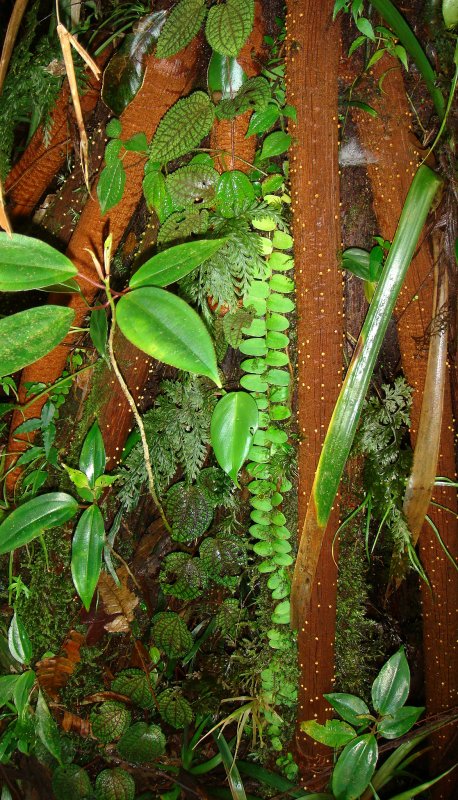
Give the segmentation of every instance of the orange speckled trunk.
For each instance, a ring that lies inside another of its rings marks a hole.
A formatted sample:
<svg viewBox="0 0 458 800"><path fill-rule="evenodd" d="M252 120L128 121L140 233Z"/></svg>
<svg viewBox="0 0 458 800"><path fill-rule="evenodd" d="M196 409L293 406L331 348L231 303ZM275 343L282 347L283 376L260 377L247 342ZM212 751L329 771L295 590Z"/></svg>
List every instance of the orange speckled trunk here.
<svg viewBox="0 0 458 800"><path fill-rule="evenodd" d="M298 427L301 438L299 452L299 530L301 530L322 445L340 388L342 367L343 297L342 278L338 262L340 242L337 85L339 62L339 23L332 23L333 0L317 3L312 0L288 0L287 5L287 101L296 107L298 121L289 125L294 144L290 151L290 166L298 321ZM337 513L333 513L321 553L312 599L309 619L299 629L300 690L298 722L315 718L322 722L331 715L322 694L333 689L336 588L336 568L331 555L331 540L336 529ZM299 732L297 747L303 782L307 788L318 788L327 780L319 774L323 767L330 767L330 752Z"/></svg>
<svg viewBox="0 0 458 800"><path fill-rule="evenodd" d="M410 126L410 113L400 68L385 56L373 69L375 82L384 72L383 94L368 100L380 113L375 119L358 111L357 118L362 144L375 160L368 168L373 190L374 206L381 234L388 239L392 238L414 172L421 159ZM425 524L420 537L420 557L431 584L431 590L422 582L423 627L426 705L428 713L433 714L455 707L458 703L458 665L457 632L458 582L456 572L446 557L429 525ZM412 442L416 439L429 348L424 336L431 322L433 295L433 257L426 241L412 262L396 311L402 366L408 382L414 388L411 429ZM446 381L441 446L438 474L453 477L455 473L453 421L449 377ZM430 757L431 771L435 775L449 764L447 760L452 754L447 749L456 733L456 726L449 726L435 735ZM431 505L429 513L449 549L457 557L458 541L456 517ZM458 777L455 772L433 789L436 800L453 800L458 788ZM456 513L457 505L455 489L439 488L433 498Z"/></svg>
<svg viewBox="0 0 458 800"><path fill-rule="evenodd" d="M103 263L103 241L110 232L113 237L113 252L117 248L127 225L142 195L142 183L144 162L137 153L127 152L123 161L126 172L126 185L121 202L102 217L93 186L93 196L88 199L67 249L67 254L78 267L81 287L87 301L92 303L97 290L84 280L84 276L98 280L92 260L85 248L90 248ZM126 139L142 130L150 140L165 111L184 94L188 92L193 82L200 41L195 40L175 57L158 61L153 55L147 59L146 74L142 88L121 116L123 135ZM53 383L60 375L65 365L72 337L68 339L44 358L23 370L19 392L20 400L24 401L25 381ZM81 327L87 314L87 306L78 295L72 295L68 305L76 312L74 324ZM8 451L18 454L24 450L26 445L24 441L14 441L13 433L15 428L23 420L23 414L16 413L13 418ZM26 418L39 415L44 399L27 408ZM62 295L50 295L49 302L62 304ZM17 475L17 470L10 473L9 490L13 488Z"/></svg>

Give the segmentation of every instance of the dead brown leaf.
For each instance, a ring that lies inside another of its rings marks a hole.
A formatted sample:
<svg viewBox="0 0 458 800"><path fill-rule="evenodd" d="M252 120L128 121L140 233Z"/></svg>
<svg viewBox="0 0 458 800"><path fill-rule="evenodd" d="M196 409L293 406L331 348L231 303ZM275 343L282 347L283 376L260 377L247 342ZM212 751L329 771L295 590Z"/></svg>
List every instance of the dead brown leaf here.
<svg viewBox="0 0 458 800"><path fill-rule="evenodd" d="M129 632L130 628L130 623L134 617L134 610L139 603L139 599L129 588L127 584L128 574L125 567L121 567L117 572L120 583L118 587L110 574L102 572L99 579L98 588L101 600L106 613L115 617L104 625L105 630L109 632Z"/></svg>

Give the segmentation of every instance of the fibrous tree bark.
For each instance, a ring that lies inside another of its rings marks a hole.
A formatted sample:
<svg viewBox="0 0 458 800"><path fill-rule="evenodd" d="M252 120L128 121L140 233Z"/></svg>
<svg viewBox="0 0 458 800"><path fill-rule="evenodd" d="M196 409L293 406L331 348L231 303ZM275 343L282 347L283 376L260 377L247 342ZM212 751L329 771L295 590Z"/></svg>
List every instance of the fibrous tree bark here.
<svg viewBox="0 0 458 800"><path fill-rule="evenodd" d="M332 22L333 0L317 4L309 0L290 0L287 4L287 92L290 103L296 107L297 120L288 128L294 139L290 154L290 166L298 321L298 347L297 360L299 451L299 532L302 527L321 448L341 384L343 315L342 306L342 277L337 263L340 240L337 91L339 59L339 24ZM337 526L338 513L334 512L322 550L312 597L310 613L298 630L300 675L298 722L314 718L322 722L331 714L322 693L331 691L334 678L334 651L336 584L336 567L331 555L331 542ZM299 732L297 744L302 776L307 787L320 785L320 766L329 764L332 756Z"/></svg>

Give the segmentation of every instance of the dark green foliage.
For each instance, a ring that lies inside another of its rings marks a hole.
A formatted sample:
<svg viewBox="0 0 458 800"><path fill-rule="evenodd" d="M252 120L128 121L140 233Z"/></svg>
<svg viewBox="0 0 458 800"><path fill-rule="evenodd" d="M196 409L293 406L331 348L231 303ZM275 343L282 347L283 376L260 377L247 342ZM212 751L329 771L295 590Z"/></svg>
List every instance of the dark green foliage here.
<svg viewBox="0 0 458 800"><path fill-rule="evenodd" d="M235 508L236 499L234 493L234 485L230 478L218 467L209 467L200 472L197 479L197 485L204 495L212 508L220 507L231 508Z"/></svg>
<svg viewBox="0 0 458 800"><path fill-rule="evenodd" d="M201 208L212 204L215 196L215 187L219 177L218 173L212 166L205 164L194 164L192 163L177 170L166 178L166 186L175 205L179 208L197 206Z"/></svg>
<svg viewBox="0 0 458 800"><path fill-rule="evenodd" d="M161 226L159 230L157 240L160 245L178 240L186 240L194 234L199 235L207 232L209 225L209 212L205 209L200 210L189 206L187 209L170 214Z"/></svg>
<svg viewBox="0 0 458 800"><path fill-rule="evenodd" d="M135 794L135 782L129 773L119 767L117 768L104 770L97 776L95 784L97 800L134 800Z"/></svg>
<svg viewBox="0 0 458 800"><path fill-rule="evenodd" d="M71 764L63 766L58 766L53 773L52 782L52 787L56 800L69 800L70 797L73 800L82 800L87 797L92 793L92 789L89 776L86 770L75 764Z"/></svg>
<svg viewBox="0 0 458 800"><path fill-rule="evenodd" d="M231 313L226 314L223 319L223 329L226 340L231 347L236 348L240 345L243 340L243 328L249 328L254 318L254 314L246 309L241 308Z"/></svg>
<svg viewBox="0 0 458 800"><path fill-rule="evenodd" d="M167 689L158 696L159 711L164 721L173 727L178 729L183 728L191 723L193 718L193 713L190 704L183 696L179 689Z"/></svg>
<svg viewBox="0 0 458 800"><path fill-rule="evenodd" d="M168 555L164 561L162 570L160 576L161 585L164 592L182 600L191 600L200 596L208 585L208 576L200 559L194 558L187 554L179 552Z"/></svg>
<svg viewBox="0 0 458 800"><path fill-rule="evenodd" d="M210 420L216 400L210 381L196 376L184 375L181 379L176 381L167 380L161 383L161 391L153 408L144 415L144 423L155 475L161 489L166 487L171 481L180 466L183 470L184 476L188 482L195 480L205 460L210 439ZM137 506L142 487L146 481L146 473L141 446L137 445L131 452L121 472L122 487L119 493L120 499L126 509L131 510Z"/></svg>
<svg viewBox="0 0 458 800"><path fill-rule="evenodd" d="M128 697L137 705L144 709L150 709L154 707L154 700L151 693L150 684L146 675L142 670L132 668L124 670L117 675L111 686L112 690ZM154 674L150 679L154 682Z"/></svg>
<svg viewBox="0 0 458 800"><path fill-rule="evenodd" d="M225 99L220 102L216 109L216 114L219 119L232 119L250 109L261 111L265 108L271 98L271 91L267 80L262 77L255 77L247 80L239 90L233 99Z"/></svg>
<svg viewBox="0 0 458 800"><path fill-rule="evenodd" d="M242 569L246 564L246 556L244 544L241 538L234 534L222 533L215 537L207 537L200 546L200 556L205 569L211 580L219 584L232 586L234 583L234 578L239 575Z"/></svg>
<svg viewBox="0 0 458 800"><path fill-rule="evenodd" d="M172 538L176 541L188 543L204 534L211 522L213 514L205 494L195 485L189 486L181 482L173 485L167 493L165 507L167 518L172 527Z"/></svg>
<svg viewBox="0 0 458 800"><path fill-rule="evenodd" d="M179 615L173 612L161 612L154 617L151 633L154 643L161 649L171 658L178 658L185 655L191 648L193 644L193 638L186 625Z"/></svg>
<svg viewBox="0 0 458 800"><path fill-rule="evenodd" d="M29 121L29 139L41 122L45 124L45 134L49 132L50 122L50 113L57 97L62 81L62 73L53 74L53 66L58 68L61 56L58 38L45 36L37 40L38 21L40 12L40 2L35 2L31 7L22 26L23 34L14 49L8 72L0 99L0 176L3 181L9 169L14 141L15 126L20 122Z"/></svg>
<svg viewBox="0 0 458 800"><path fill-rule="evenodd" d="M206 8L204 0L181 0L169 15L165 23L158 40L156 54L158 58L167 58L177 53L188 44L197 33L206 15Z"/></svg>
<svg viewBox="0 0 458 800"><path fill-rule="evenodd" d="M116 740L123 734L130 724L131 718L131 713L125 705L119 702L113 701L106 701L99 708L91 713L91 722L93 735L101 741L106 743Z"/></svg>
<svg viewBox="0 0 458 800"><path fill-rule="evenodd" d="M144 722L137 722L126 731L120 740L117 747L121 757L130 762L137 763L149 763L159 757L165 752L166 740L161 728L157 725L149 725Z"/></svg>
<svg viewBox="0 0 458 800"><path fill-rule="evenodd" d="M163 164L179 157L198 147L202 139L210 132L214 119L214 108L207 94L201 91L196 91L188 97L178 100L165 114L159 123L150 146L150 157L152 162L158 162Z"/></svg>
<svg viewBox="0 0 458 800"><path fill-rule="evenodd" d="M228 598L223 601L215 618L215 622L222 635L226 637L234 638L237 632L237 627L245 616L242 609L240 608L239 601L234 598Z"/></svg>

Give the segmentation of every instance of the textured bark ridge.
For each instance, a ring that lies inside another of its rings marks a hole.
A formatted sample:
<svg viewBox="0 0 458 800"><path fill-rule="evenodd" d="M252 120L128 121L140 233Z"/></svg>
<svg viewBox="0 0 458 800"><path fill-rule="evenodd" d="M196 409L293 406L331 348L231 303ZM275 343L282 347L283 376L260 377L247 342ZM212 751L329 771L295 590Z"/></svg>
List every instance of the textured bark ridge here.
<svg viewBox="0 0 458 800"><path fill-rule="evenodd" d="M237 169L244 172L248 172L253 161L256 147L256 136L245 138L248 128L252 112L248 111L232 120L215 120L210 136L210 147L215 150L223 152L214 159L216 169L221 172ZM265 33L261 2L255 2L255 15L253 29L237 59L249 78L259 74L261 70L261 58L263 50L263 38Z"/></svg>
<svg viewBox="0 0 458 800"><path fill-rule="evenodd" d="M388 57L383 57L374 70L374 84L384 72L383 93L368 100L380 113L375 119L358 111L357 120L362 144L368 155L368 170L372 184L375 210L381 234L391 241L414 171L422 159L410 125L411 114L407 101L401 71ZM433 714L458 705L458 665L457 632L458 582L456 572L446 557L429 525L425 524L420 537L420 557L431 584L431 591L422 583L423 624L426 704L428 713ZM431 322L433 295L433 258L426 242L420 249L409 269L396 311L402 366L408 382L414 388L411 431L412 440L415 444L428 356L428 343L425 335ZM455 476L453 418L449 376L446 382L440 456L437 475ZM431 505L429 513L447 546L456 558L458 547L456 516ZM436 774L447 763L447 750L457 730L449 726L436 734L430 754L431 770ZM455 772L433 789L435 798L452 798L458 786L458 777ZM437 488L433 499L457 512L457 505L455 489Z"/></svg>
<svg viewBox="0 0 458 800"><path fill-rule="evenodd" d="M341 384L343 315L342 308L342 278L338 263L340 243L337 86L339 59L339 26L332 23L333 0L327 0L318 4L312 0L290 0L287 4L287 101L296 107L297 123L290 124L289 130L295 142L290 152L290 165L298 320L298 427L301 438L299 452L299 530L301 530L320 452ZM331 543L337 520L336 512L332 517L322 550L313 592L309 618L299 629L299 660L301 672L299 696L299 721L315 718L322 722L330 714L322 693L331 691L334 677L334 658L336 570L331 554ZM320 785L319 769L329 765L329 749L323 749L299 732L297 745L302 775L307 789Z"/></svg>
<svg viewBox="0 0 458 800"><path fill-rule="evenodd" d="M9 173L5 185L9 205L8 212L12 221L29 216L55 176L63 166L72 146L69 130L69 89L67 80L65 80L51 115L50 141L46 144L42 125L38 128L22 156ZM81 108L85 118L93 111L100 96L101 83L91 72L88 76L88 88L81 97ZM97 59L99 66L103 67L106 57Z"/></svg>
<svg viewBox="0 0 458 800"><path fill-rule="evenodd" d="M74 262L81 277L80 284L88 303L93 301L97 290L83 278L98 280L91 257L84 248L90 248L103 263L103 241L110 232L113 237L113 252L118 247L126 227L142 195L142 184L144 161L137 153L127 152L123 162L126 172L126 185L121 202L105 215L101 216L99 202L95 197L95 186L92 191L94 196L88 199L67 249L67 254ZM188 47L182 50L178 56L164 60L157 60L153 55L147 59L145 79L142 88L121 116L123 138L128 138L142 130L150 140L164 112L191 88L198 55L199 43L195 39ZM23 370L19 394L22 403L25 395L24 382L54 382L63 370L73 338L69 337L44 358ZM76 311L74 325L81 326L87 314L87 304L77 295L72 295L68 305ZM16 413L13 417L8 452L18 454L27 447L24 441L14 441L13 431L23 420L23 414ZM28 407L25 418L39 415L44 399ZM62 303L62 295L49 296L50 303ZM13 486L16 479L16 471L10 475L9 489Z"/></svg>

